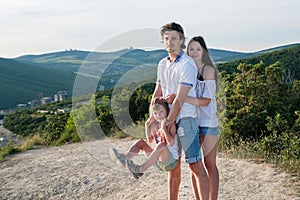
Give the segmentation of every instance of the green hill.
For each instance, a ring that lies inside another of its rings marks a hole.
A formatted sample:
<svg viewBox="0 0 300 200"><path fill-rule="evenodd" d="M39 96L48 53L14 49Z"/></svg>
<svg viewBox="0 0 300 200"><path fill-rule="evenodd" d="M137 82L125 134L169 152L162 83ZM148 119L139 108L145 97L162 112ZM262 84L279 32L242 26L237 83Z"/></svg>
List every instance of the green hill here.
<svg viewBox="0 0 300 200"><path fill-rule="evenodd" d="M58 52L49 53L40 55L25 55L14 59L16 60L27 63L41 67L49 68L54 69L65 71L77 72L82 65L88 66L88 65L100 67L106 67L112 63L116 64L129 65L139 65L145 63L156 63L163 57L167 55L165 51L163 50L146 51L139 49L124 49L119 51L113 52L94 52L75 50L70 50Z"/></svg>
<svg viewBox="0 0 300 200"><path fill-rule="evenodd" d="M286 70L286 72L291 74L290 75L294 78L300 80L300 44L297 44L289 46L289 48L276 48L271 50L267 50L261 51L258 55L258 53L254 54L254 56L250 58L241 59L230 62L217 64L219 65L218 66L219 71L222 71L226 73L232 73L237 71L237 66L241 63L255 64L260 62L260 60L264 62L266 66L270 65L276 62L276 61L280 61L283 65Z"/></svg>
<svg viewBox="0 0 300 200"><path fill-rule="evenodd" d="M270 53L274 51L282 50L286 49L299 45L299 43L293 43L295 44L290 44L267 49L255 52L246 53L232 52L228 51L224 53L226 54L223 53L224 56L220 58L215 59L213 55L212 58L213 57L215 62L219 63L223 63L227 62L236 61L243 59L249 58L261 55L266 53ZM210 54L214 55L212 53Z"/></svg>
<svg viewBox="0 0 300 200"><path fill-rule="evenodd" d="M159 60L167 55L166 50L159 50L147 51L139 49L125 49L115 52L95 52L72 50L50 53L39 55L27 55L12 59L0 59L0 77L1 83L0 90L2 95L0 98L0 109L14 108L18 103L26 103L31 100L37 99L40 92L45 96L53 96L57 91L66 90L71 96L76 75L83 81L80 87L83 92L89 92L94 91L92 89L101 85L105 88L112 88L122 78L123 82L143 81L146 82L155 80L156 74L156 67ZM252 63L262 60L268 64L273 63L278 60L281 61L299 78L300 74L299 65L299 46L292 45L287 45L252 53L246 53L214 49L209 49L210 53L215 61L219 64L220 71L225 71L231 73L236 70L237 65L241 62L247 62ZM237 60L232 62L222 63L229 60ZM255 56L250 58L241 60L241 58Z"/></svg>
<svg viewBox="0 0 300 200"><path fill-rule="evenodd" d="M58 52L49 53L40 55L25 55L14 59L16 60L27 63L41 67L43 67L65 71L77 72L82 64L88 65L94 65L96 64L101 67L107 67L110 63L127 65L128 64L133 65L150 64L154 63L157 64L159 60L167 55L166 50L160 50L146 51L139 49L124 49L119 51L113 52L94 52L75 50L70 50ZM223 62L229 60L226 58L238 58L247 56L250 53L244 53L224 50L214 49L208 49L213 58L217 62Z"/></svg>
<svg viewBox="0 0 300 200"><path fill-rule="evenodd" d="M75 50L69 50L58 52L54 52L38 55L26 55L15 58L15 60L20 62L38 66L39 67L49 68L59 70L71 72L78 72L83 63L85 67L90 66L90 72L93 73L94 72L99 73L95 69L95 65L97 65L97 68L108 68L111 64L127 66L130 65L129 68L132 68L134 66L144 64L157 64L159 60L167 55L166 51L161 49L161 50L146 51L139 49L123 49L118 51L112 52L95 52ZM232 51L216 49L208 49L214 61L218 63L222 63L251 57L260 55L265 53L269 53L274 51L286 49L295 46L299 45L298 43L296 44L292 44L281 46L276 47L255 52L247 53Z"/></svg>
<svg viewBox="0 0 300 200"><path fill-rule="evenodd" d="M124 49L116 52L90 52L73 50L39 55L27 55L16 58L17 61L24 62L44 68L48 68L62 71L73 72L82 76L83 77L93 77L99 79L99 84L107 88L113 87L120 78L126 73L134 69L135 73L131 73L134 80L135 79L140 76L136 68L143 66L144 74L148 74L152 80L156 73L156 68L158 61L167 55L166 51L162 50L147 51L139 49Z"/></svg>
<svg viewBox="0 0 300 200"><path fill-rule="evenodd" d="M229 61L233 59L237 59L239 58L248 56L252 54L253 53L247 53L231 51L215 49L209 49L209 52L214 61L218 63L220 62L224 62Z"/></svg>
<svg viewBox="0 0 300 200"><path fill-rule="evenodd" d="M0 58L0 81L1 79L0 90L1 95L0 98L0 109L14 108L18 104L22 103L26 103L31 100L38 99L38 94L41 92L45 96L53 96L57 91L64 90L71 94L73 82L74 82L75 74L73 73L54 70L42 68L18 62L13 60Z"/></svg>
<svg viewBox="0 0 300 200"><path fill-rule="evenodd" d="M64 90L71 96L76 77L80 81L79 88L80 94L92 92L97 88L99 84L107 88L113 87L124 74L130 71L129 75L133 78L127 76L122 80L127 82L140 81L141 73L153 82L156 75L156 67L157 63L162 57L166 56L166 52L162 50L151 51L137 50L124 50L108 53L95 53L80 51L69 51L52 53L34 56L34 55L23 56L16 59L0 59L0 76L2 84L0 87L1 94L6 94L0 98L0 109L14 108L18 103L26 103L31 100L38 98L38 94L41 93L45 96L53 96L57 91Z"/></svg>

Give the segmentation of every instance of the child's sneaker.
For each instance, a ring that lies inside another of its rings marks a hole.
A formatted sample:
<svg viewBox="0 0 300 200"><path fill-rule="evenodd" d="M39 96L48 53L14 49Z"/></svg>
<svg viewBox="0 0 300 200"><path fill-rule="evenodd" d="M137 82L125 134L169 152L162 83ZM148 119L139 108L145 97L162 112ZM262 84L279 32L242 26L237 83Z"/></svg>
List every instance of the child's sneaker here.
<svg viewBox="0 0 300 200"><path fill-rule="evenodd" d="M110 155L113 160L116 160L118 165L124 167L125 167L126 156L124 154L120 153L115 149L114 148L110 148Z"/></svg>
<svg viewBox="0 0 300 200"><path fill-rule="evenodd" d="M139 179L142 175L143 177L143 173L140 173L140 165L133 164L135 163L131 160L126 159L126 165L129 171L132 173L134 178L137 179Z"/></svg>

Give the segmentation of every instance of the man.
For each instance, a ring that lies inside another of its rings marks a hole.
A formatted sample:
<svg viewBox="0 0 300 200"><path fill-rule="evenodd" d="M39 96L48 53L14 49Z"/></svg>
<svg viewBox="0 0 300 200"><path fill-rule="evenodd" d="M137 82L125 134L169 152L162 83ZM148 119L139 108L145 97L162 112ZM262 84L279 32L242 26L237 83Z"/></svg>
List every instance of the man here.
<svg viewBox="0 0 300 200"><path fill-rule="evenodd" d="M168 100L172 104L170 112L166 120L164 120L164 125L168 127L173 123L176 122L177 126L177 134L182 147L185 153L185 159L189 166L191 172L196 178L199 194L194 194L196 199L208 199L209 191L208 177L202 162L197 124L196 106L185 102L186 96L196 97L195 87L196 83L197 69L193 60L185 54L183 50L185 47L184 43L185 39L183 28L178 23L173 22L162 26L161 30L161 34L165 49L168 53L168 57L161 60L158 65L156 87L152 98L162 96ZM177 166L173 170L169 172L168 181L168 193L169 199L173 200L178 198L178 192L181 179L180 158ZM173 93L177 95L174 100L171 98Z"/></svg>

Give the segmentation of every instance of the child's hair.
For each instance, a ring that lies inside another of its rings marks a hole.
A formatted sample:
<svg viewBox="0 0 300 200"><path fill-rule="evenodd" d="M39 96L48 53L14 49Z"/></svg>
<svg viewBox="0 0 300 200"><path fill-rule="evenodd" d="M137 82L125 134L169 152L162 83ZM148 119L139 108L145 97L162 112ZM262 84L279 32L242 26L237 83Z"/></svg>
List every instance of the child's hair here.
<svg viewBox="0 0 300 200"><path fill-rule="evenodd" d="M160 105L164 107L167 113L168 116L170 110L169 106L167 102L164 98L160 97L156 97L155 99L154 97L153 104L150 109L151 113L152 113L153 110L157 110L158 109L158 105Z"/></svg>

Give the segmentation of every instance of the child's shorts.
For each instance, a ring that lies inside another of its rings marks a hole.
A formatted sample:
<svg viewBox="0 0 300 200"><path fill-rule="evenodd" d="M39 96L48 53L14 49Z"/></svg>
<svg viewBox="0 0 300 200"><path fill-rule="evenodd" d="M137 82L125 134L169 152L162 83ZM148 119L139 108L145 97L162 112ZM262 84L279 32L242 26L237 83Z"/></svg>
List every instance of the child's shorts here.
<svg viewBox="0 0 300 200"><path fill-rule="evenodd" d="M171 154L171 152L168 157L165 161L162 162L158 160L156 163L156 166L159 170L164 171L170 171L175 168L178 162L179 161L174 158L173 157Z"/></svg>

